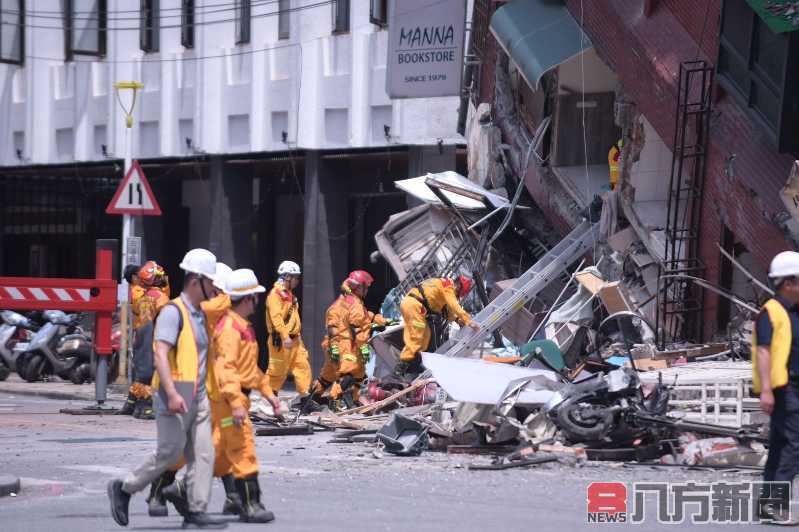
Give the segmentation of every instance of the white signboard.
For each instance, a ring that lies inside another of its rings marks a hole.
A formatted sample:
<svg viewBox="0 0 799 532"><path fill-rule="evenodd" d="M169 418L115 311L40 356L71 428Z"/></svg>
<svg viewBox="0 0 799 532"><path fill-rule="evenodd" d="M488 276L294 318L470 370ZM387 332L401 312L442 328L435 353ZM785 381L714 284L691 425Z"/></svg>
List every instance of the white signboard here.
<svg viewBox="0 0 799 532"><path fill-rule="evenodd" d="M390 98L415 98L460 95L461 91L466 10L466 0L389 0L389 36L387 66L387 92Z"/></svg>
<svg viewBox="0 0 799 532"><path fill-rule="evenodd" d="M142 264L141 247L142 237L128 237L127 242L127 251L126 264L133 264L138 265Z"/></svg>

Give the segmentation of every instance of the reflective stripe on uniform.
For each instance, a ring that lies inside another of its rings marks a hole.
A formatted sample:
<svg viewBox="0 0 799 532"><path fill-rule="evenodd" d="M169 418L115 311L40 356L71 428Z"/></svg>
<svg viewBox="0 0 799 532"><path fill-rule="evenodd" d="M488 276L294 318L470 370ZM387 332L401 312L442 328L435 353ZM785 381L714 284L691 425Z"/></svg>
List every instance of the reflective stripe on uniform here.
<svg viewBox="0 0 799 532"><path fill-rule="evenodd" d="M427 326L425 322L414 320L413 322L412 320L412 325L417 328L426 328L426 326Z"/></svg>
<svg viewBox="0 0 799 532"><path fill-rule="evenodd" d="M353 362L357 362L357 358L354 355L350 354L346 354L342 356L343 360Z"/></svg>
<svg viewBox="0 0 799 532"><path fill-rule="evenodd" d="M220 422L220 427L223 428L227 428L232 426L235 424L234 421L233 417L225 417L227 418L222 418Z"/></svg>

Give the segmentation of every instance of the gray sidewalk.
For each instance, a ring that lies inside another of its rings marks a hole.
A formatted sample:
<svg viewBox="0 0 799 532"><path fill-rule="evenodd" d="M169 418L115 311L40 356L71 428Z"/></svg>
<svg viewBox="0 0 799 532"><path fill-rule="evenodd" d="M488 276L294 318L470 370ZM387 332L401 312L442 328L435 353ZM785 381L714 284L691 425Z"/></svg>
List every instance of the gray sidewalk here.
<svg viewBox="0 0 799 532"><path fill-rule="evenodd" d="M21 396L33 396L61 400L95 401L95 383L89 383L77 385L54 376L50 382L38 382L30 383L25 381L16 374L11 374L6 381L0 382L0 393ZM127 394L127 384L112 384L107 387L107 401L123 401Z"/></svg>

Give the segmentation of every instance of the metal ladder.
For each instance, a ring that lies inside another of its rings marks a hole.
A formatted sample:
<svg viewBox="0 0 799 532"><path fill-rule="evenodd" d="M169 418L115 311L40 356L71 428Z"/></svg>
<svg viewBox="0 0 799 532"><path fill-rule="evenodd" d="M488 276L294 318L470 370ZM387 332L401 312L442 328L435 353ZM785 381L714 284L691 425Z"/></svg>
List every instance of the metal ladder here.
<svg viewBox="0 0 799 532"><path fill-rule="evenodd" d="M684 340L701 342L703 337L704 290L689 280L673 277L681 275L704 277L705 265L699 255L700 234L711 110L714 67L701 60L680 63L678 94L675 125L674 148L667 206L668 218L666 233L667 242L659 282L657 313L658 345L663 350L667 340Z"/></svg>
<svg viewBox="0 0 799 532"><path fill-rule="evenodd" d="M453 220L436 239L422 259L407 273L405 278L398 284L394 292L394 298L397 306L412 288L419 286L425 280L435 277L446 277L457 273L459 266L463 264L471 264L474 260L474 256L477 246L476 239L459 220ZM438 255L443 247L452 248L444 244L449 242L460 242L449 257L443 261Z"/></svg>
<svg viewBox="0 0 799 532"><path fill-rule="evenodd" d="M543 256L510 287L499 295L472 319L480 326L477 330L465 327L461 328L455 336L443 344L436 352L448 356L456 357L463 356L479 347L487 336L503 325L510 317L535 297L544 288L559 276L572 264L593 247L598 233L598 223L591 224L588 220L585 220Z"/></svg>

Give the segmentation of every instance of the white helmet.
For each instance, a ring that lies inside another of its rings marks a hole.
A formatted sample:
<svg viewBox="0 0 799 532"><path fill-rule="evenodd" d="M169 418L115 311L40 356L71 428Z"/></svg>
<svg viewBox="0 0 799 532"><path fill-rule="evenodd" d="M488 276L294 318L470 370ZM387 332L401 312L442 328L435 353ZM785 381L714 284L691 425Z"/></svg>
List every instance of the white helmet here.
<svg viewBox="0 0 799 532"><path fill-rule="evenodd" d="M283 261L279 266L277 272L278 276L291 275L301 275L301 271L300 266L296 263L292 261Z"/></svg>
<svg viewBox="0 0 799 532"><path fill-rule="evenodd" d="M241 297L253 294L262 293L266 291L265 287L260 285L254 272L250 269L238 269L229 273L225 280L225 285L224 289L225 293L235 297Z"/></svg>
<svg viewBox="0 0 799 532"><path fill-rule="evenodd" d="M779 278L784 277L799 276L799 253L792 251L784 251L777 254L773 259L770 265L768 276L771 278Z"/></svg>
<svg viewBox="0 0 799 532"><path fill-rule="evenodd" d="M205 249L200 248L196 248L187 252L179 266L184 271L190 273L198 274L214 280L216 272L216 258L214 254Z"/></svg>
<svg viewBox="0 0 799 532"><path fill-rule="evenodd" d="M234 270L222 262L217 262L216 267L213 284L215 287L223 291L225 287L225 280L228 275Z"/></svg>

